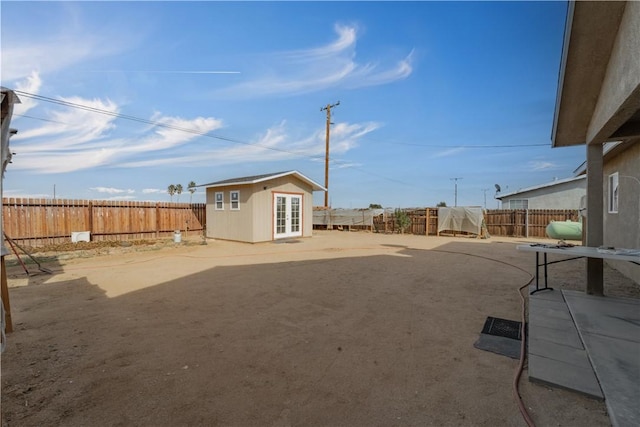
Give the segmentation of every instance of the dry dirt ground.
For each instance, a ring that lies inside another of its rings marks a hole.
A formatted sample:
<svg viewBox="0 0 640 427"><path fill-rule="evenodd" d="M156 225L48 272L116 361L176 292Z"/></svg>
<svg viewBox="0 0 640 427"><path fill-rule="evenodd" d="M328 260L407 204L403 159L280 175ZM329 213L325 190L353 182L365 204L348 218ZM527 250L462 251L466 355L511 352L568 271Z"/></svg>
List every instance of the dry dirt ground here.
<svg viewBox="0 0 640 427"><path fill-rule="evenodd" d="M60 255L40 254L54 274L25 275L18 264L8 268L14 332L8 335L7 349L2 355L2 426L218 426L516 426L525 425L513 397L512 382L518 361L474 348L487 315L520 321L521 304L517 289L529 281L535 256L515 250L518 239L491 238L486 240L330 231L317 231L313 237L282 243L247 244L208 240L205 246L198 241L80 251ZM529 383L526 369L521 380L521 394L538 426L609 426L604 404L575 393ZM550 266L550 280L555 288L582 288L585 265L580 260ZM612 269L606 269L607 293L639 297L637 288Z"/></svg>

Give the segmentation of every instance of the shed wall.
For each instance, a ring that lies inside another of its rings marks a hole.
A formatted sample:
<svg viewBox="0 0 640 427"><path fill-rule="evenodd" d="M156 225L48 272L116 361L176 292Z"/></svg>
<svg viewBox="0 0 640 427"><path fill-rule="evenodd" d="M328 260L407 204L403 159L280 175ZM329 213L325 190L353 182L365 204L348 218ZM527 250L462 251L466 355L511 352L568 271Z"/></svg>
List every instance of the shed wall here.
<svg viewBox="0 0 640 427"><path fill-rule="evenodd" d="M229 240L253 242L253 204L252 195L249 186L227 186L207 189L207 220L212 222L207 222L207 237ZM240 210L230 210L230 191L236 191L237 189L240 193ZM215 192L223 192L224 196L224 210L215 210Z"/></svg>
<svg viewBox="0 0 640 427"><path fill-rule="evenodd" d="M255 243L273 240L273 192L298 194L302 195L302 237L312 237L313 223L313 207L312 186L291 175L255 184L207 188L207 237L214 238ZM230 192L236 190L240 191L240 211L230 211ZM225 207L223 211L215 210L215 192L223 192Z"/></svg>

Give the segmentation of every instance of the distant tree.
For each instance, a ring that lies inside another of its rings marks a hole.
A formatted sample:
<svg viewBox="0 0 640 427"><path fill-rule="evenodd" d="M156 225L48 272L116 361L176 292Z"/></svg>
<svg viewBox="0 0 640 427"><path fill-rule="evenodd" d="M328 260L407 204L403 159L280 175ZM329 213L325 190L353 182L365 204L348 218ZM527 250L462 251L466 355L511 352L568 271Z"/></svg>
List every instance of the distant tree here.
<svg viewBox="0 0 640 427"><path fill-rule="evenodd" d="M445 201L443 201L439 202L436 206L437 207L445 207L447 206Z"/></svg>
<svg viewBox="0 0 640 427"><path fill-rule="evenodd" d="M382 209L382 205L373 203L369 205L369 209Z"/></svg>
<svg viewBox="0 0 640 427"><path fill-rule="evenodd" d="M408 215L404 210L398 208L398 209L395 210L395 221L400 233L404 234L405 230L410 226L411 220Z"/></svg>
<svg viewBox="0 0 640 427"><path fill-rule="evenodd" d="M192 202L192 197L195 192L196 192L196 187L195 189L196 184L194 181L190 181L188 185L188 190L190 194L190 205Z"/></svg>
<svg viewBox="0 0 640 427"><path fill-rule="evenodd" d="M179 203L179 198L183 190L183 188L181 184L177 184L176 186L175 184L175 191L178 197L177 196L177 200Z"/></svg>
<svg viewBox="0 0 640 427"><path fill-rule="evenodd" d="M173 196L176 192L176 186L173 184L172 184L168 186L167 191L171 198L171 202L173 197Z"/></svg>

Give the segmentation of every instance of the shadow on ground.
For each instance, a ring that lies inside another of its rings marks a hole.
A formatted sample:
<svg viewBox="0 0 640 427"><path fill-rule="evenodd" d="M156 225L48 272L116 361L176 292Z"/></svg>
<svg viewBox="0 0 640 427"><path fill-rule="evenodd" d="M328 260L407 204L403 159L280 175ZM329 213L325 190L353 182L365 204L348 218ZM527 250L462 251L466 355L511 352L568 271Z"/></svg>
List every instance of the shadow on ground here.
<svg viewBox="0 0 640 427"><path fill-rule="evenodd" d="M523 422L513 401L510 386L516 361L473 348L487 316L520 319L518 288L530 279L520 268L530 261L504 245L464 243L441 245L442 252L405 248L389 254L214 268L110 299L102 289L84 279L11 289L15 321L20 322L2 359L2 425L230 425L234 426L339 425L357 426L430 425L518 425ZM548 402L542 415L563 423L566 401ZM580 402L589 420L607 420L600 405Z"/></svg>

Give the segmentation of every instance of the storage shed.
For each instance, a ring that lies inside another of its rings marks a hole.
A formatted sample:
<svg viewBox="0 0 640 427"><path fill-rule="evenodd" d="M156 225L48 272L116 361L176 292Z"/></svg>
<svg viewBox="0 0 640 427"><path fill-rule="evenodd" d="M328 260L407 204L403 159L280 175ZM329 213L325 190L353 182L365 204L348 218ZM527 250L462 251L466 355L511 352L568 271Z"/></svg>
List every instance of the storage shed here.
<svg viewBox="0 0 640 427"><path fill-rule="evenodd" d="M210 238L254 243L294 237L311 237L313 227L313 191L327 191L324 187L295 170L261 175L233 178L201 185L206 188L207 217L206 221L207 225L206 235Z"/></svg>

